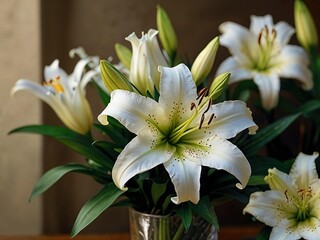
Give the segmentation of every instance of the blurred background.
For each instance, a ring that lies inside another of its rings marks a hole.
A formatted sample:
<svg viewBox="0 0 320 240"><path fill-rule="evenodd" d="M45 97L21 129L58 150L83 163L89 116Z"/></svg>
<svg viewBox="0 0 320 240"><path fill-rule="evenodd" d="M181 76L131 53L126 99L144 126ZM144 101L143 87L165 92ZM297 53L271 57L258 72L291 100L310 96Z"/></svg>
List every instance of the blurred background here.
<svg viewBox="0 0 320 240"><path fill-rule="evenodd" d="M52 110L30 94L21 92L12 99L9 93L16 80L24 78L42 83L44 66L51 64L54 59L59 59L62 68L71 73L78 59L70 59L68 53L70 49L82 46L89 55L97 55L102 58L115 57L114 44L119 42L129 47L130 43L123 39L134 31L139 36L142 31L146 32L151 28L156 28L156 5L159 4L166 9L176 30L178 37L180 53L192 61L211 39L219 35L218 26L225 21L233 21L248 27L250 22L250 15L260 15L271 14L276 22L284 20L293 26L293 0L272 0L266 1L244 0L203 0L199 1L179 0L174 1L166 0L17 0L0 0L0 105L0 234L45 234L69 233L79 210L88 199L101 187L91 179L81 175L71 174L65 177L41 197L29 203L28 199L34 184L43 172L53 167L69 162L83 162L82 157L73 153L61 144L48 138L24 134L6 135L11 129L24 125L42 123L57 125L61 123ZM115 232L128 230L127 208L114 208L107 211L83 232ZM241 206L232 202L228 207L218 208L217 213L221 225L240 224L250 220L248 216L242 216ZM102 111L103 107L93 88L88 87L88 94L95 116ZM320 8L319 0L305 0L320 27L320 18L316 18ZM229 54L222 46L218 51L215 67ZM291 42L296 41L294 36Z"/></svg>

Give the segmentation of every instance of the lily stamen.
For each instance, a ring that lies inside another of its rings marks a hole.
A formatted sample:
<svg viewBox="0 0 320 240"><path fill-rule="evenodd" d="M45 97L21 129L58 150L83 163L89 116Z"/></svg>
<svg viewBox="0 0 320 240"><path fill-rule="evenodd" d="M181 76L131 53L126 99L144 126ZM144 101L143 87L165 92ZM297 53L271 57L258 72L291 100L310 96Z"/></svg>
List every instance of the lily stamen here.
<svg viewBox="0 0 320 240"><path fill-rule="evenodd" d="M200 130L203 124L205 118L205 114L203 113L201 117L199 128L199 130Z"/></svg>
<svg viewBox="0 0 320 240"><path fill-rule="evenodd" d="M208 123L209 126L210 124L215 117L215 116L214 112L210 117Z"/></svg>
<svg viewBox="0 0 320 240"><path fill-rule="evenodd" d="M212 100L210 97L208 104L208 105L205 111L204 112L204 113L208 112L208 111L210 108L212 104Z"/></svg>
<svg viewBox="0 0 320 240"><path fill-rule="evenodd" d="M190 110L192 111L196 106L196 105L193 101L191 104Z"/></svg>

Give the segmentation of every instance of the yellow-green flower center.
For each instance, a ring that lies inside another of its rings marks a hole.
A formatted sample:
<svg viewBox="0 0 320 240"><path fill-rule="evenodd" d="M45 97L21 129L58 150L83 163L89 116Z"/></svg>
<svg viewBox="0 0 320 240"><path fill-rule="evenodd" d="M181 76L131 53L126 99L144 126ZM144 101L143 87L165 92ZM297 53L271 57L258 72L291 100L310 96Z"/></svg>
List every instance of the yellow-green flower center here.
<svg viewBox="0 0 320 240"><path fill-rule="evenodd" d="M307 189L299 189L297 192L296 199L291 199L293 198L288 197L286 191L285 194L288 202L289 202L296 206L297 210L295 217L297 222L302 222L308 219L309 219L310 215L311 208L310 207L310 200L312 196L312 191L311 189L305 190Z"/></svg>
<svg viewBox="0 0 320 240"><path fill-rule="evenodd" d="M260 72L264 72L271 68L272 61L273 57L277 54L278 51L275 42L277 35L275 28L269 29L266 25L260 32L257 39L258 43L258 57L255 62L254 64L254 68Z"/></svg>
<svg viewBox="0 0 320 240"><path fill-rule="evenodd" d="M190 111L194 111L191 117L173 129L168 138L168 142L173 145L177 143L182 137L195 131L197 131L201 128L203 124L205 119L205 115L208 111L212 104L211 95L207 97L206 96L208 92L208 88L203 88L199 93L199 97L195 100L199 100L198 105L193 102L192 102L190 107ZM199 114L203 114L201 116L201 121L200 119L199 125L190 127L191 124L194 120ZM208 125L213 121L214 115L212 114L209 119L208 121ZM208 104L207 106L205 105Z"/></svg>
<svg viewBox="0 0 320 240"><path fill-rule="evenodd" d="M51 79L50 78L49 82L43 82L42 84L50 90L48 91L54 94L59 93L63 93L64 91L64 89L60 82L60 76L55 77L57 78Z"/></svg>

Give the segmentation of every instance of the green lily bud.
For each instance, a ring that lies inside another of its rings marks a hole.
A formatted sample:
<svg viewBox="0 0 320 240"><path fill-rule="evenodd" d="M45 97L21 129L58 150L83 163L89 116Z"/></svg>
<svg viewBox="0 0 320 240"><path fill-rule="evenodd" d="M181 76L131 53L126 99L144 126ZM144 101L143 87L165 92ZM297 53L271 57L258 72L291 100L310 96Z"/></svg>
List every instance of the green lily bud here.
<svg viewBox="0 0 320 240"><path fill-rule="evenodd" d="M214 100L219 97L224 89L227 85L229 81L231 74L229 73L223 73L219 75L213 80L213 81L209 89L209 96L210 96L212 100Z"/></svg>
<svg viewBox="0 0 320 240"><path fill-rule="evenodd" d="M105 60L101 60L100 63L100 69L103 82L109 92L112 92L113 90L120 89L129 91L133 91L133 89L130 83L124 74L123 74L112 65L112 64Z"/></svg>
<svg viewBox="0 0 320 240"><path fill-rule="evenodd" d="M123 45L119 43L116 43L115 45L115 49L117 56L122 64L129 70L130 68L132 55L132 51L130 49Z"/></svg>
<svg viewBox="0 0 320 240"><path fill-rule="evenodd" d="M163 8L159 5L157 5L157 26L159 33L159 37L164 49L168 54L171 59L175 56L177 49L178 43L176 34L169 18L167 14Z"/></svg>
<svg viewBox="0 0 320 240"><path fill-rule="evenodd" d="M299 42L305 49L309 51L313 48L317 46L318 43L318 39L316 27L313 19L307 7L303 1L301 0L297 0L295 1L294 10L294 14L295 24L296 28L297 38Z"/></svg>
<svg viewBox="0 0 320 240"><path fill-rule="evenodd" d="M197 86L199 86L206 78L210 72L212 68L215 58L217 50L219 46L219 38L215 37L200 53L195 60L191 68L191 72L194 80Z"/></svg>

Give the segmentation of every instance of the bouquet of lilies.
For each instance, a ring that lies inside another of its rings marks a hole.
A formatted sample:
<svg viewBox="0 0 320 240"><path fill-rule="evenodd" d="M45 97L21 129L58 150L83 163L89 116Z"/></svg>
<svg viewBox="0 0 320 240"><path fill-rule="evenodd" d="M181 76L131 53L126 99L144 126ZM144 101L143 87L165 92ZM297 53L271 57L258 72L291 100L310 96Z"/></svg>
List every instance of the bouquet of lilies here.
<svg viewBox="0 0 320 240"><path fill-rule="evenodd" d="M117 43L115 48L119 63L115 64L95 56L90 56L81 48L71 50L69 55L81 57L72 74L68 75L59 65L58 59L44 69L44 83L40 85L24 79L18 81L12 89L12 95L21 90L28 90L51 106L65 126L32 125L13 129L11 133L23 132L40 134L52 137L84 156L83 164L71 163L51 169L42 176L32 191L31 199L43 193L67 173L76 172L90 176L102 185L102 189L83 206L75 222L71 235L76 235L109 207L126 205L145 213L164 215L178 215L186 229L190 225L193 212L218 228L218 222L212 206L223 203L229 199L236 199L247 205L243 210L268 225L259 236L274 239L316 239L320 234L319 191L320 187L315 162L318 155L312 153L320 148L319 135L320 81L318 64L316 32L312 18L303 2L296 0L295 7L296 32L302 47L288 44L295 29L283 21L273 25L272 16L252 16L249 29L232 22L226 22L220 25L221 36L214 38L199 54L194 61L183 59L177 51L178 39L170 19L162 7L157 6L157 30L151 29L138 38L134 32L126 38L132 45L132 49ZM95 122L85 91L88 83L94 85L105 107ZM298 122L299 153L294 162L297 153L288 150L288 143L281 138L293 122ZM213 79L211 73L219 44L228 48L232 56L223 61ZM263 122L256 124L254 118L256 112L263 116ZM279 94L281 90L293 95L294 101Z"/></svg>

